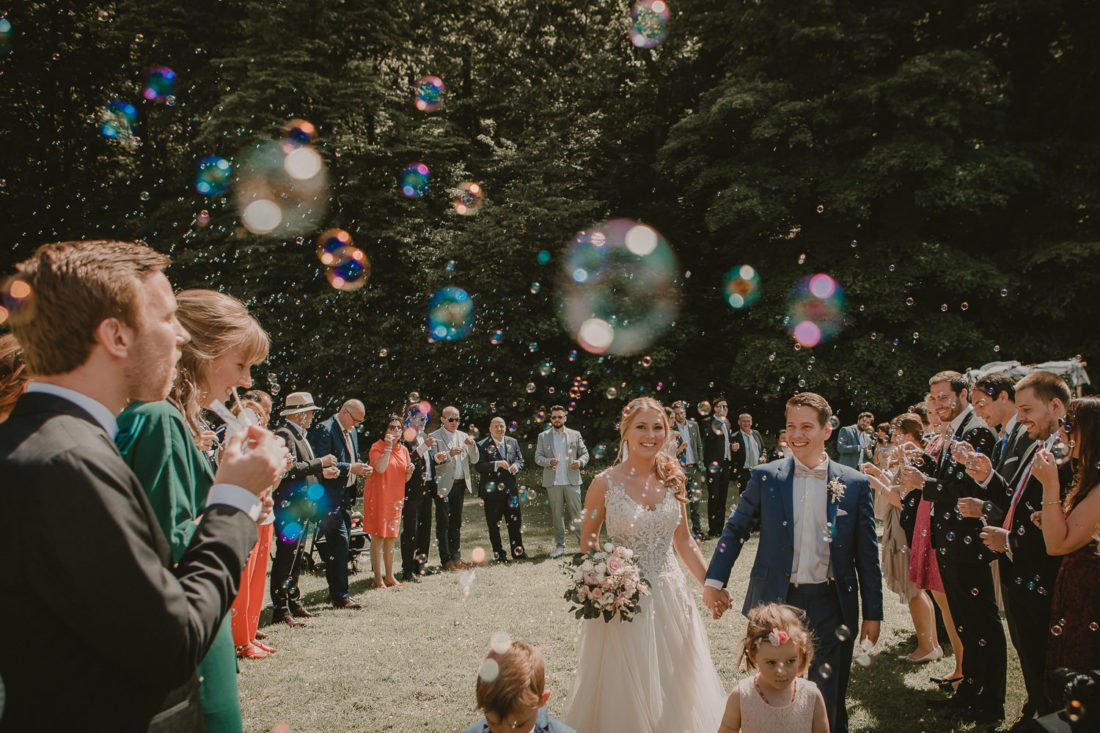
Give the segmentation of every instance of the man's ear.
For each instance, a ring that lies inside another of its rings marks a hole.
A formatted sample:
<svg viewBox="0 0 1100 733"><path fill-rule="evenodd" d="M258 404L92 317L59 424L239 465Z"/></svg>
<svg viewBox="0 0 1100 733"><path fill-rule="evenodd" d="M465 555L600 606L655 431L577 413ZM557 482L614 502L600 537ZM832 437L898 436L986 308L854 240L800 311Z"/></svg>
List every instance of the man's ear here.
<svg viewBox="0 0 1100 733"><path fill-rule="evenodd" d="M115 358L123 359L128 356L134 340L134 330L122 323L120 319L112 317L102 320L93 333L94 341L110 355Z"/></svg>

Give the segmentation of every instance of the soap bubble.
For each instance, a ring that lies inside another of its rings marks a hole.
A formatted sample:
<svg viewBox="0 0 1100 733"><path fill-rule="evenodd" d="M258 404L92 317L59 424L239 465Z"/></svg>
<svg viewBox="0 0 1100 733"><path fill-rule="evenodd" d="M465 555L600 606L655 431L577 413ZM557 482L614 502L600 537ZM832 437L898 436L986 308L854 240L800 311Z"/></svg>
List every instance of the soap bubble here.
<svg viewBox="0 0 1100 733"><path fill-rule="evenodd" d="M419 79L415 86L416 106L418 110L428 112L436 111L442 107L442 98L445 87L443 82L438 76L424 76Z"/></svg>
<svg viewBox="0 0 1100 733"><path fill-rule="evenodd" d="M841 624L836 627L834 632L837 639L841 642L846 642L850 638L851 634L850 628L843 624Z"/></svg>
<svg viewBox="0 0 1100 733"><path fill-rule="evenodd" d="M710 415L712 409L711 404L707 401L702 401L697 404L696 408L698 413L701 417L705 417Z"/></svg>
<svg viewBox="0 0 1100 733"><path fill-rule="evenodd" d="M616 387L611 387L606 390L606 395L607 399L614 399L618 396L618 391Z"/></svg>
<svg viewBox="0 0 1100 733"><path fill-rule="evenodd" d="M806 347L812 347L836 337L843 325L845 300L842 290L833 278L822 272L799 281L788 297L788 329L799 345Z"/></svg>
<svg viewBox="0 0 1100 733"><path fill-rule="evenodd" d="M484 197L482 188L478 183L470 182L463 182L458 185L455 190L455 197L453 201L453 206L456 213L460 215L469 215L476 214L483 202Z"/></svg>
<svg viewBox="0 0 1100 733"><path fill-rule="evenodd" d="M308 145L312 143L316 136L316 127L311 123L302 119L291 119L283 125L281 129L282 139L285 147L292 149Z"/></svg>
<svg viewBox="0 0 1100 733"><path fill-rule="evenodd" d="M325 211L328 199L326 170L319 156L310 148L285 146L273 141L265 141L245 150L240 157L237 179L234 186L236 203L244 226L253 234L270 234L276 237L296 236L311 230ZM309 166L305 165L302 150L309 157Z"/></svg>
<svg viewBox="0 0 1100 733"><path fill-rule="evenodd" d="M403 195L408 198L420 198L428 192L430 187L430 170L425 164L417 162L407 165L402 172L400 189Z"/></svg>
<svg viewBox="0 0 1100 733"><path fill-rule="evenodd" d="M486 552L482 547L475 547L471 553L471 561L476 565L480 565L485 562Z"/></svg>
<svg viewBox="0 0 1100 733"><path fill-rule="evenodd" d="M494 682L499 677L499 666L498 662L492 659L485 659L482 663L479 669L478 676L481 681L487 684Z"/></svg>
<svg viewBox="0 0 1100 733"><path fill-rule="evenodd" d="M11 49L12 25L8 19L0 17L0 55L6 53Z"/></svg>
<svg viewBox="0 0 1100 733"><path fill-rule="evenodd" d="M616 219L599 224L576 235L564 259L560 275L561 318L566 327L582 347L593 353L633 354L647 348L675 319L678 309L677 267L675 256L663 237L651 227L626 219Z"/></svg>
<svg viewBox="0 0 1100 733"><path fill-rule="evenodd" d="M838 429L840 426L840 422L839 418L835 415L829 417L829 423L830 427L834 430Z"/></svg>
<svg viewBox="0 0 1100 733"><path fill-rule="evenodd" d="M748 265L743 265L732 269L726 274L724 284L726 302L735 309L745 308L755 303L760 298L760 277L754 268Z"/></svg>
<svg viewBox="0 0 1100 733"><path fill-rule="evenodd" d="M432 337L438 340L452 341L464 338L472 329L474 318L474 303L466 291L460 288L449 286L438 290L431 298L428 305L428 329Z"/></svg>
<svg viewBox="0 0 1100 733"><path fill-rule="evenodd" d="M503 331L499 330L493 330L490 335L490 343L493 345L499 345L502 343L504 336Z"/></svg>
<svg viewBox="0 0 1100 733"><path fill-rule="evenodd" d="M343 255L346 248L352 245L352 238L346 231L339 229L328 229L317 238L317 254L322 264L328 266L335 264Z"/></svg>
<svg viewBox="0 0 1100 733"><path fill-rule="evenodd" d="M667 3L663 0L642 0L633 6L630 13L631 19L630 39L633 45L639 48L648 49L654 48L662 42L667 35L670 14Z"/></svg>
<svg viewBox="0 0 1100 733"><path fill-rule="evenodd" d="M539 374L543 376L547 376L551 373L553 368L551 362L544 362L539 365L538 370Z"/></svg>
<svg viewBox="0 0 1100 733"><path fill-rule="evenodd" d="M225 192L230 184L232 169L231 164L226 159L216 156L207 156L198 161L196 165L197 171L195 182L195 188L201 195L219 195Z"/></svg>
<svg viewBox="0 0 1100 733"><path fill-rule="evenodd" d="M174 86L176 79L176 73L168 67L158 66L148 69L145 73L145 86L143 95L147 100L165 102L174 101Z"/></svg>
<svg viewBox="0 0 1100 733"><path fill-rule="evenodd" d="M606 453L606 446L603 444L597 444L593 449L593 457L597 460L602 460Z"/></svg>
<svg viewBox="0 0 1100 733"><path fill-rule="evenodd" d="M511 637L505 631L496 631L490 638L490 649L497 654L505 654L510 650L512 643Z"/></svg>
<svg viewBox="0 0 1100 733"><path fill-rule="evenodd" d="M348 246L342 251L340 256L332 265L327 268L326 275L331 285L338 290L347 291L357 290L366 285L370 272L370 261L362 250L353 246Z"/></svg>
<svg viewBox="0 0 1100 733"><path fill-rule="evenodd" d="M101 109L99 115L99 127L100 133L105 139L129 141L136 137L136 129L138 118L138 113L135 106L122 100L114 100Z"/></svg>

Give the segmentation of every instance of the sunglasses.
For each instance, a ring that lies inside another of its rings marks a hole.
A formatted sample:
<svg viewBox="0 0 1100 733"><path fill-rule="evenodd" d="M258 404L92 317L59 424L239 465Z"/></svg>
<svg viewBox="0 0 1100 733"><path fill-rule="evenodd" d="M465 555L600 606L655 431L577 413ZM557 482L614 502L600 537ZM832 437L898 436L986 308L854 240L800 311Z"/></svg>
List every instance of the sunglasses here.
<svg viewBox="0 0 1100 733"><path fill-rule="evenodd" d="M442 419L446 422L457 422L461 419L457 417L454 417L450 418L444 418Z"/></svg>

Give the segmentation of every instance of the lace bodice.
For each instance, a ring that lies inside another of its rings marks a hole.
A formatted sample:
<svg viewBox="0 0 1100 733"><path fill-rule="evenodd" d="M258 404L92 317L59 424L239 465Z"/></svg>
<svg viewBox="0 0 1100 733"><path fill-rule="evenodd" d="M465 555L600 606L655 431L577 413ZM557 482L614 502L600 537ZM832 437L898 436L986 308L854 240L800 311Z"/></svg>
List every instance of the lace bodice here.
<svg viewBox="0 0 1100 733"><path fill-rule="evenodd" d="M666 490L663 500L655 509L650 510L636 503L626 492L622 484L614 484L608 479L609 487L605 495L605 517L608 534L612 543L630 548L638 555L640 571L653 583L659 576L672 572L680 573L674 554L672 543L673 536L681 520L681 504L670 489Z"/></svg>

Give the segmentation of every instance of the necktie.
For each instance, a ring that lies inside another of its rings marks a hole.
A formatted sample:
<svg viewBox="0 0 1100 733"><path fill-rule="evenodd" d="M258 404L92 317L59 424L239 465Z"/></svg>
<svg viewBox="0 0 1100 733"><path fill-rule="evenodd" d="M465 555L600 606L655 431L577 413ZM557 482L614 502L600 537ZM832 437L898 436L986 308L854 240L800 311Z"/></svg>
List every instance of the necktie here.
<svg viewBox="0 0 1100 733"><path fill-rule="evenodd" d="M1002 525L1003 529L1011 530L1017 506L1024 493L1031 476L1033 463L1029 463L1028 467L1024 472L1021 480L1017 486L1013 496L1011 504L1004 521Z"/></svg>
<svg viewBox="0 0 1100 733"><path fill-rule="evenodd" d="M806 478L824 480L828 478L828 469L827 464L823 464L819 467L811 469L804 466L796 462L794 478Z"/></svg>

